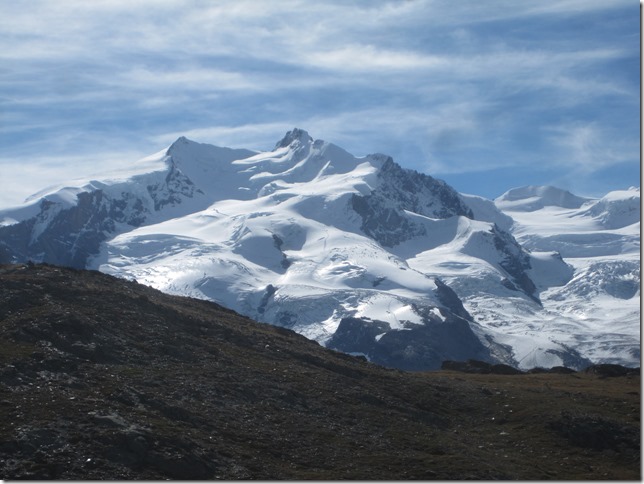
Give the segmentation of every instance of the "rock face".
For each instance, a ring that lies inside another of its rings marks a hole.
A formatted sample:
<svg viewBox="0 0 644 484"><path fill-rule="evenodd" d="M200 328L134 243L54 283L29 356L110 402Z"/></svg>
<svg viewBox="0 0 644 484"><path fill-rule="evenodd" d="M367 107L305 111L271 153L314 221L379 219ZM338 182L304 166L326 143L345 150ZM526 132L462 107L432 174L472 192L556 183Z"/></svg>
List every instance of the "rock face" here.
<svg viewBox="0 0 644 484"><path fill-rule="evenodd" d="M351 202L353 208L362 218L361 230L385 247L393 247L413 238L427 235L427 230L424 225L416 223L404 213L409 212L431 218L445 219L455 216L465 216L473 219L472 211L463 202L456 191L443 182L417 172L403 169L388 156L382 167L378 172L378 182L375 189L365 196L353 195Z"/></svg>
<svg viewBox="0 0 644 484"><path fill-rule="evenodd" d="M168 295L140 284L96 272L43 265L0 266L0 458L3 479L130 480L293 479L300 480L455 479L566 480L595 478L633 480L641 478L639 443L640 375L597 372L530 374L458 373L454 371L410 372L389 369L321 346L289 330L252 321L211 302ZM341 328L369 344L372 328L386 329L385 323L366 324L346 319ZM477 367L509 369L500 365L477 362Z"/></svg>
<svg viewBox="0 0 644 484"><path fill-rule="evenodd" d="M132 228L140 226L146 219L150 211L143 200L126 193L121 198L113 199L102 190L98 189L90 192L82 192L77 195L77 203L71 207L65 208L44 198L40 203L40 210L36 216L12 225L0 227L1 245L3 246L4 262L33 260L77 268L85 268L89 258L99 252L100 244L116 231L117 225L124 224Z"/></svg>
<svg viewBox="0 0 644 484"><path fill-rule="evenodd" d="M467 320L451 315L443 320L428 315L429 324L421 325L410 325L406 330L393 332L386 322L354 318L343 318L338 328L326 346L352 354L365 354L368 358L387 366L409 370L422 370L428 367L438 368L443 361L451 359L462 360L474 355L478 358L490 361L494 360L489 351L473 333Z"/></svg>

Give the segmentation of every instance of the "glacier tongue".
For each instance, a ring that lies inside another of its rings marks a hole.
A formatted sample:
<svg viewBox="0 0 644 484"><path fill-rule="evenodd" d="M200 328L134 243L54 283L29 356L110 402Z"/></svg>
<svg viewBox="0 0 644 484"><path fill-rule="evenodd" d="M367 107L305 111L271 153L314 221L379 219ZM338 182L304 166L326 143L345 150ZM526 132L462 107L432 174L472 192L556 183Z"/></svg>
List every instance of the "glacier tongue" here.
<svg viewBox="0 0 644 484"><path fill-rule="evenodd" d="M136 280L171 293L213 300L257 320L287 327L334 349L363 355L377 363L413 370L438 368L443 360L478 359L508 363L521 367L566 365L579 368L593 361L636 365L639 358L639 189L614 192L599 200L582 198L553 187L527 187L511 190L495 201L459 194L439 179L401 168L387 155L354 156L334 144L312 138L306 131L294 128L268 152L223 148L181 139L149 160L153 170L80 183L45 192L25 206L0 213L0 261L42 261L95 269Z"/></svg>

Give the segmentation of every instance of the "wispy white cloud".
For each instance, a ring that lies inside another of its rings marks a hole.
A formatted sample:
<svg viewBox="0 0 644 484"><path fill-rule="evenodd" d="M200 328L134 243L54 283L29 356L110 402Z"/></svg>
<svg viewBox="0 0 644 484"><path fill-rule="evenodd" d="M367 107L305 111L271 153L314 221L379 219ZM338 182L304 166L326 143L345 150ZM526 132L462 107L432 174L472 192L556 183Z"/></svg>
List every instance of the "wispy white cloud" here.
<svg viewBox="0 0 644 484"><path fill-rule="evenodd" d="M446 25L466 25L513 20L514 21L541 20L538 17L549 17L576 16L585 14L600 13L629 6L630 0L617 0L609 2L601 0L552 0L537 2L518 2L514 0L502 0L482 2L476 0L456 2L446 2L442 0L430 0L418 2L427 10L423 13L432 13L432 23Z"/></svg>
<svg viewBox="0 0 644 484"><path fill-rule="evenodd" d="M588 174L629 160L637 147L635 143L618 135L620 143L614 143L615 133L604 129L592 122L571 122L547 128L546 132L549 140L559 148L558 152L559 156L554 162L573 168L576 173Z"/></svg>
<svg viewBox="0 0 644 484"><path fill-rule="evenodd" d="M262 88L259 83L251 81L251 76L240 72L234 72L222 70L216 68L196 67L189 67L181 69L172 68L162 69L151 69L139 66L130 69L119 74L106 83L116 87L133 88L142 88L146 90L165 89L175 89L179 88L184 91L205 90L210 92L234 90L249 90Z"/></svg>
<svg viewBox="0 0 644 484"><path fill-rule="evenodd" d="M396 51L383 48L378 48L372 45L351 45L328 51L319 51L307 54L299 61L307 62L311 65L341 71L367 71L372 70L381 71L385 70L398 72L402 70L415 70L429 68L440 68L451 64L445 57L419 54L411 51Z"/></svg>

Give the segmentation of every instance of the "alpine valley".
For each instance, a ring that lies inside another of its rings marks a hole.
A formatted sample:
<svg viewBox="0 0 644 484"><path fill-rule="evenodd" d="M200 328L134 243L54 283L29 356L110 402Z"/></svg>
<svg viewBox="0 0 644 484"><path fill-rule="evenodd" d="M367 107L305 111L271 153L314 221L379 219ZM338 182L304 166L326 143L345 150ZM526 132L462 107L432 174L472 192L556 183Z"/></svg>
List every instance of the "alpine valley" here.
<svg viewBox="0 0 644 484"><path fill-rule="evenodd" d="M211 300L261 322L289 328L327 347L366 358L381 365L411 370L438 369L443 361L475 359L522 368L565 366L576 369L599 363L640 366L640 188L610 192L601 199L583 198L554 187L523 187L510 190L494 201L459 193L445 183L430 176L403 168L381 153L358 158L332 143L312 139L307 132L294 128L268 152L223 148L179 138L167 149L133 164L129 172L49 188L29 198L23 205L0 211L0 263L37 262L92 269L142 283L172 294Z"/></svg>

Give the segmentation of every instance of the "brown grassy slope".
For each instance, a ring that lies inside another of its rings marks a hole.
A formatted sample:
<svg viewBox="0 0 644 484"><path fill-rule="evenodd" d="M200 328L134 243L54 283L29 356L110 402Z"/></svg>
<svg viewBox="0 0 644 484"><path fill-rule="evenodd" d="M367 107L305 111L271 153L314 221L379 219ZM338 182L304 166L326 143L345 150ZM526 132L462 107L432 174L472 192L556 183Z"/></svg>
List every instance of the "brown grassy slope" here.
<svg viewBox="0 0 644 484"><path fill-rule="evenodd" d="M209 302L166 295L147 287L96 272L40 266L0 266L0 478L95 479L344 479L640 479L640 377L601 378L590 374L475 375L445 371L410 373L387 369L323 348L290 331L256 323Z"/></svg>

